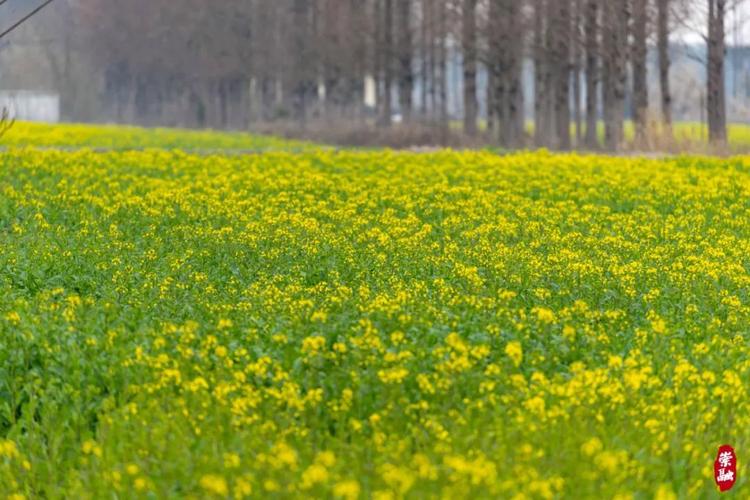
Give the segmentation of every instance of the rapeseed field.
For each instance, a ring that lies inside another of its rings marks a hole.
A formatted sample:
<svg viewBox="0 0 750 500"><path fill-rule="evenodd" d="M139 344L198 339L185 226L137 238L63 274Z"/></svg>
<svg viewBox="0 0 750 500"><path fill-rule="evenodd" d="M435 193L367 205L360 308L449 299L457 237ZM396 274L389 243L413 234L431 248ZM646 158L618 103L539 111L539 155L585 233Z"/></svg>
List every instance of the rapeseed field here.
<svg viewBox="0 0 750 500"><path fill-rule="evenodd" d="M15 147L34 146L48 148L60 148L68 150L87 148L98 150L170 149L174 148L203 153L228 151L238 152L263 152L271 150L300 151L314 147L310 143L279 138L238 132L220 132L208 130L186 130L166 128L145 128L133 126L110 125L70 124L63 125L29 122L16 122L5 135L0 136L0 147ZM326 149L320 145L315 145L315 149Z"/></svg>
<svg viewBox="0 0 750 500"><path fill-rule="evenodd" d="M299 153L279 152L241 156L204 156L158 150L109 152L13 149L0 153L0 495L10 498L540 498L688 498L717 496L712 466L719 445L730 443L738 453L737 495L744 490L750 431L750 160L690 158L655 160L548 154L337 152L311 149Z"/></svg>

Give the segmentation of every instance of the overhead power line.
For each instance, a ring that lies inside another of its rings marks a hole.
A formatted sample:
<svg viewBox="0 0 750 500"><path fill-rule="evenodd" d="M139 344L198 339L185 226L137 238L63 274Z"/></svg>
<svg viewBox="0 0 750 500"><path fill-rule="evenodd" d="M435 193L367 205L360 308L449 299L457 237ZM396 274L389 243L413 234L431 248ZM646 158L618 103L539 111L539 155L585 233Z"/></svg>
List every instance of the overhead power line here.
<svg viewBox="0 0 750 500"><path fill-rule="evenodd" d="M55 0L46 0L46 1L33 10L28 14L22 18L0 34L0 39L1 39L13 31L39 12L48 5ZM0 5L4 4L8 0L0 0Z"/></svg>

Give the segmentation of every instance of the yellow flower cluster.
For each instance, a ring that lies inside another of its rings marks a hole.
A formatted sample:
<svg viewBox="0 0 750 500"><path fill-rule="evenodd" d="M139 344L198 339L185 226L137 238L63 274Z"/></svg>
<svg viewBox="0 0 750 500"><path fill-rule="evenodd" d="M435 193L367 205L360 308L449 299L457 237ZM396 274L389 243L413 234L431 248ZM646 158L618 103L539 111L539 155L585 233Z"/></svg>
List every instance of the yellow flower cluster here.
<svg viewBox="0 0 750 500"><path fill-rule="evenodd" d="M103 498L246 498L324 497L329 498L693 498L713 495L712 464L718 445L730 442L740 454L750 439L750 259L750 160L685 158L662 160L526 153L507 156L479 153L308 152L201 156L175 152L67 152L28 149L4 152L0 163L0 496Z"/></svg>
<svg viewBox="0 0 750 500"><path fill-rule="evenodd" d="M0 138L0 146L27 146L58 147L67 149L86 148L101 150L131 150L175 148L199 152L235 151L239 153L270 151L299 151L324 148L307 142L282 139L276 137L237 133L159 128L143 128L132 126L124 126L71 124L61 125L18 121L14 123L7 133Z"/></svg>

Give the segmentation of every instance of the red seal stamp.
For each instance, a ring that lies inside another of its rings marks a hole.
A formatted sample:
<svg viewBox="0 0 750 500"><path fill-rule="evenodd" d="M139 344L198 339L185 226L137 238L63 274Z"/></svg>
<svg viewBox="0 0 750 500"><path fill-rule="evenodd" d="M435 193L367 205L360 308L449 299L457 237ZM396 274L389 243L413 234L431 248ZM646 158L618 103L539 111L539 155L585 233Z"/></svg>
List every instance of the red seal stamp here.
<svg viewBox="0 0 750 500"><path fill-rule="evenodd" d="M729 445L724 444L719 448L716 459L714 463L714 475L715 481L721 492L729 491L735 484L737 477L737 458L733 448Z"/></svg>

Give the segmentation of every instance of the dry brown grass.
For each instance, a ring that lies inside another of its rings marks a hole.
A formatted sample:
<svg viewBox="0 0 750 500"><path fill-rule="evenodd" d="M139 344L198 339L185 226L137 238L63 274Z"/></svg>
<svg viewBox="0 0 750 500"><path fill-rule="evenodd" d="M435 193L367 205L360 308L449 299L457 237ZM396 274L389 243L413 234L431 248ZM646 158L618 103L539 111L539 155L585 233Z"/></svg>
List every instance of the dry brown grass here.
<svg viewBox="0 0 750 500"><path fill-rule="evenodd" d="M430 149L438 147L448 147L457 149L486 147L492 145L488 138L483 134L470 138L459 129L447 128L432 124L417 122L405 124L394 124L389 127L380 127L361 121L318 121L307 124L303 127L296 123L280 122L256 125L252 128L253 132L275 135L292 139L301 139L340 146L357 147L386 147L396 149Z"/></svg>
<svg viewBox="0 0 750 500"><path fill-rule="evenodd" d="M380 147L425 151L446 147L456 149L500 148L488 132L481 132L475 137L466 136L459 126L445 127L425 122L398 123L388 127L378 127L368 120L317 120L302 126L297 122L288 121L257 124L252 127L252 132L279 136L290 139L299 139L345 147L375 148ZM664 125L657 116L651 116L648 122L646 132L642 138L635 138L632 122L626 124L626 141L615 155L638 155L657 156L687 154L725 156L745 152L736 144L713 145L708 143L705 127L698 124L678 123L674 128ZM573 140L573 150L606 154L610 152L601 148L593 150L583 147L577 147ZM526 149L536 149L529 135L526 139Z"/></svg>

